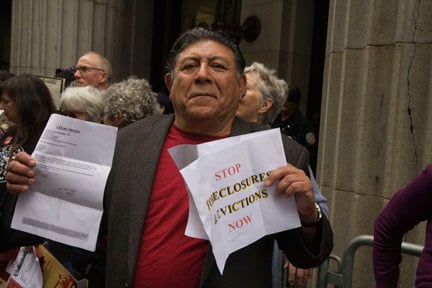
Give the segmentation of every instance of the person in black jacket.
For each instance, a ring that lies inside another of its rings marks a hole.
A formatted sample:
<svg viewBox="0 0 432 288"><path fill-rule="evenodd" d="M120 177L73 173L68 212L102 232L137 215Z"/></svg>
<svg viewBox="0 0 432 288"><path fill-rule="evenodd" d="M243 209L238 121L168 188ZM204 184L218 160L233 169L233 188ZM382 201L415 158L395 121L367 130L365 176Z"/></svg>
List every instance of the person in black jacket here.
<svg viewBox="0 0 432 288"><path fill-rule="evenodd" d="M288 96L286 101L281 108L280 113L276 118L272 125L273 129L279 127L282 133L289 136L308 149L310 156L310 165L314 173L316 173L318 142L317 135L311 122L303 116L299 109L299 106L301 98L301 91L296 85L290 84L288 91Z"/></svg>

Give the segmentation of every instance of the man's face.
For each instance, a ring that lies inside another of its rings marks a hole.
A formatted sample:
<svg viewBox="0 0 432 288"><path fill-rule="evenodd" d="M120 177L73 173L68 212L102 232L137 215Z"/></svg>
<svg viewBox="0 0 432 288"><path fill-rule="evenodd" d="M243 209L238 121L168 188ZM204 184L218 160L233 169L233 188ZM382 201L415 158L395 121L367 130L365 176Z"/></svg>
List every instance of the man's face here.
<svg viewBox="0 0 432 288"><path fill-rule="evenodd" d="M76 71L74 75L76 79L76 86L92 86L96 88L100 89L103 84L107 81L107 74L100 66L97 56L92 54L83 55L79 60L76 65Z"/></svg>
<svg viewBox="0 0 432 288"><path fill-rule="evenodd" d="M173 104L176 115L176 124L180 122L186 123L186 130L188 130L190 125L199 125L204 121L208 124L229 126L233 120L235 112L239 104L241 94L244 92L246 82L244 74L238 80L237 70L235 64L233 52L228 48L216 42L210 41L200 41L189 46L178 55L174 70L174 75L167 74L165 80L170 92L170 99ZM211 130L215 127L207 127Z"/></svg>

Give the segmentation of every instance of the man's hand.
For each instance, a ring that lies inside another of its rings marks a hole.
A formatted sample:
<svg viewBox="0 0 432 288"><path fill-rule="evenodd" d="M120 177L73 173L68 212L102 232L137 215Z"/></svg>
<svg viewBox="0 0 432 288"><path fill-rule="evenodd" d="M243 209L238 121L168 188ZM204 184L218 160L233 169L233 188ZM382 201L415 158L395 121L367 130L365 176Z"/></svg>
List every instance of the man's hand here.
<svg viewBox="0 0 432 288"><path fill-rule="evenodd" d="M6 190L10 193L16 194L26 192L29 190L29 186L35 183L35 173L34 168L36 165L36 160L25 152L20 152L14 157L10 161L7 169L6 182Z"/></svg>
<svg viewBox="0 0 432 288"><path fill-rule="evenodd" d="M295 196L298 213L302 222L313 222L316 218L316 213L315 200L311 182L309 178L304 171L293 166L294 165L287 164L286 166L282 166L271 172L271 173L267 178L265 184L270 187L275 181L280 180L277 186L276 193L277 196L289 197L293 195Z"/></svg>
<svg viewBox="0 0 432 288"><path fill-rule="evenodd" d="M288 275L288 284L291 286L297 285L297 287L306 287L307 285L308 279L309 281L312 277L312 269L305 269L297 268L290 263L285 256L284 263L285 261L284 268L287 269Z"/></svg>

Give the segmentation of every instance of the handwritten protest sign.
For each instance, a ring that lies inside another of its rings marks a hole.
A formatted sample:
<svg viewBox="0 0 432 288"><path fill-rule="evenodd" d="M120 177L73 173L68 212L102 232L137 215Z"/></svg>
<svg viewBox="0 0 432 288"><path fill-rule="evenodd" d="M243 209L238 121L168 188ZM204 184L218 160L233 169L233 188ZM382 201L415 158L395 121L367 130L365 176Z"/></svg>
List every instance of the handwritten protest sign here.
<svg viewBox="0 0 432 288"><path fill-rule="evenodd" d="M273 194L277 183L269 187L264 186L264 182L270 172L278 167L286 165L286 161L279 129L273 129L235 137L228 138L197 145L181 145L170 149L170 153L179 168L188 188L190 199L190 206L188 226L185 234L192 237L208 239L211 243L219 270L222 274L225 263L230 254L256 241L266 235L299 227L300 223L293 196L289 198L277 197Z"/></svg>

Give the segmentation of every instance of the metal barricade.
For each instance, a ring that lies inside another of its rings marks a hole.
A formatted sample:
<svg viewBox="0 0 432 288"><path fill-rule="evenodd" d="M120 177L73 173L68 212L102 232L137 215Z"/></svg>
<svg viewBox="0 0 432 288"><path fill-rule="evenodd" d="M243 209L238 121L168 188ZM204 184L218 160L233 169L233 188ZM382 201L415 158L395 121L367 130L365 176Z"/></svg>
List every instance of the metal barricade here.
<svg viewBox="0 0 432 288"><path fill-rule="evenodd" d="M373 235L361 235L354 238L349 242L341 260L336 256L332 254L327 261L326 261L318 268L318 277L317 288L326 288L328 284L332 284L336 287L343 288L351 288L352 284L354 260L355 254L359 247L364 246L373 246ZM401 253L413 256L420 256L424 246L406 242L402 242L401 249ZM334 260L337 262L338 267L337 271L329 271L329 261Z"/></svg>

